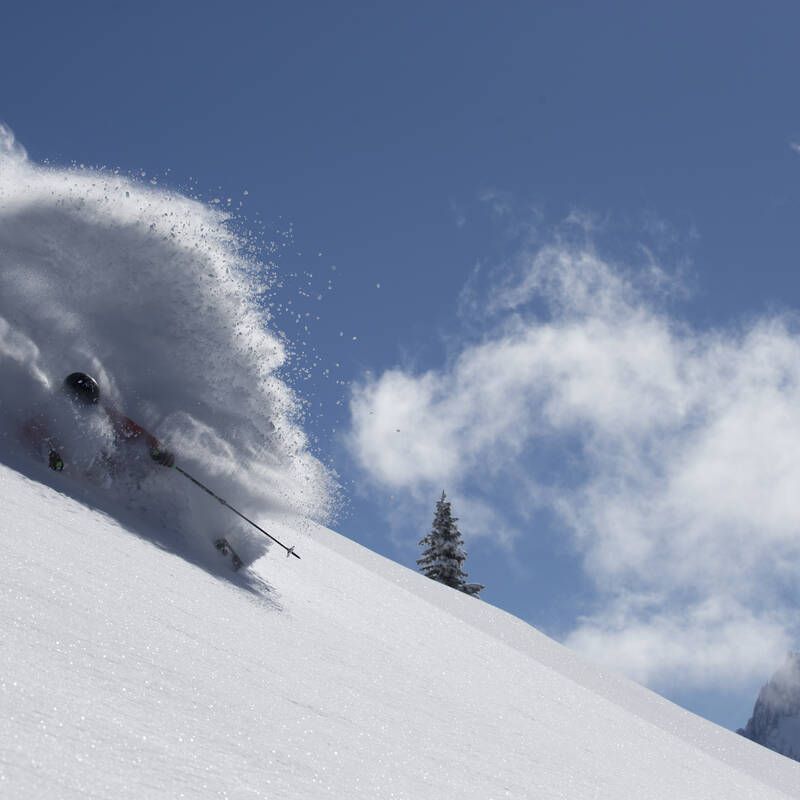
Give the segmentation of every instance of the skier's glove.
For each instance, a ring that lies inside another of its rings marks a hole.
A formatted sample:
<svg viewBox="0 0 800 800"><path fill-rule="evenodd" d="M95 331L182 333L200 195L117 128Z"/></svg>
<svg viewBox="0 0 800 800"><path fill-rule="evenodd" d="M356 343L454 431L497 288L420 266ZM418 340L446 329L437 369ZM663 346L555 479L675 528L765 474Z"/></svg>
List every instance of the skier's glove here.
<svg viewBox="0 0 800 800"><path fill-rule="evenodd" d="M151 457L155 462L167 467L171 467L174 466L175 458L173 454L167 450L156 447L153 447L150 451Z"/></svg>
<svg viewBox="0 0 800 800"><path fill-rule="evenodd" d="M49 468L55 471L63 471L64 465L63 459L61 457L56 451L51 449L49 453L48 462Z"/></svg>

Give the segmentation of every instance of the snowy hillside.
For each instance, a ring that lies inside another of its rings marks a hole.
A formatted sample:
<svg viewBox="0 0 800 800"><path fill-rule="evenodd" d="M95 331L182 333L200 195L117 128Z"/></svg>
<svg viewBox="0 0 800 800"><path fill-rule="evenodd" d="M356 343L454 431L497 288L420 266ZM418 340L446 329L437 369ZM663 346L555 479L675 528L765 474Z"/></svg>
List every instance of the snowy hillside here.
<svg viewBox="0 0 800 800"><path fill-rule="evenodd" d="M286 559L275 546L246 573L230 573L227 561L215 555L203 568L123 528L116 520L4 467L0 467L2 639L0 651L0 796L12 798L408 798L667 799L800 798L800 766L675 707L645 689L585 665L576 656L513 617L406 570L319 526L261 518L302 553L302 560Z"/></svg>

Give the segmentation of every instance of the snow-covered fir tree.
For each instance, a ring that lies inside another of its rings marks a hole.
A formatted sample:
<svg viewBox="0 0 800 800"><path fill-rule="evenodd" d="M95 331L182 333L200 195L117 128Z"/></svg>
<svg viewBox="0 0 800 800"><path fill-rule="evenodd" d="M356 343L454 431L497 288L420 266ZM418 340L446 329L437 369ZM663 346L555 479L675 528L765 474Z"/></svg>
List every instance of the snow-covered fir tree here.
<svg viewBox="0 0 800 800"><path fill-rule="evenodd" d="M472 596L478 596L484 585L466 583L467 574L462 568L467 555L464 549L464 543L457 525L457 518L452 516L451 504L443 490L440 500L437 503L432 529L419 543L423 550L422 557L417 560L421 572L428 577Z"/></svg>

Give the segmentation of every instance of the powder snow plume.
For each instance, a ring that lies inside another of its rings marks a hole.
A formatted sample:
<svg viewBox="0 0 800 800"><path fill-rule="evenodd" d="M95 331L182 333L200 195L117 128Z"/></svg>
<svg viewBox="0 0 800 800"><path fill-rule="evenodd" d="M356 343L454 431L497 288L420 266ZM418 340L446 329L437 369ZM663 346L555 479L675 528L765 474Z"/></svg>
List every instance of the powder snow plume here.
<svg viewBox="0 0 800 800"><path fill-rule="evenodd" d="M242 254L242 244L227 224L224 214L178 193L148 186L106 171L46 167L32 163L8 129L0 127L0 458L18 465L25 460L19 431L31 414L44 408L51 417L65 414L63 394L58 390L67 372L84 371L98 378L104 398L169 444L179 463L247 513L291 513L324 521L330 515L335 491L330 474L309 451L299 420L299 399L277 374L287 355L279 337L265 329L265 314L256 306L258 270ZM152 518L167 518L176 530L209 540L230 523L229 515L176 474L156 469L138 477L135 504L147 508ZM101 422L66 420L73 460L87 459L109 434ZM254 558L264 545L244 544Z"/></svg>

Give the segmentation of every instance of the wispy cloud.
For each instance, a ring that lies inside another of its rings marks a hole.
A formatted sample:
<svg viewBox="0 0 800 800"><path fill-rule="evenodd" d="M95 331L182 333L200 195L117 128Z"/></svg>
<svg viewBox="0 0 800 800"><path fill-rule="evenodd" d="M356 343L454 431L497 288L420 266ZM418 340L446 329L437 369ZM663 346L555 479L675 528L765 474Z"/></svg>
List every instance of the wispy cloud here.
<svg viewBox="0 0 800 800"><path fill-rule="evenodd" d="M492 188L488 188L479 194L479 200L490 208L494 216L499 217L508 217L512 215L513 211L513 207L512 196L508 192Z"/></svg>
<svg viewBox="0 0 800 800"><path fill-rule="evenodd" d="M450 198L450 210L453 220L458 228L463 228L466 224L467 220L465 211L461 204L454 199Z"/></svg>
<svg viewBox="0 0 800 800"><path fill-rule="evenodd" d="M16 139L12 130L0 121L0 158L12 158L21 161L27 160L27 153L25 149Z"/></svg>
<svg viewBox="0 0 800 800"><path fill-rule="evenodd" d="M493 287L489 300L500 320L480 341L465 345L449 364L421 374L395 369L367 378L352 391L350 448L376 485L417 497L448 487L486 508L500 487L518 503L547 505L574 540L587 574L597 587L597 612L577 622L568 642L643 681L664 685L679 675L693 684L738 683L773 665L795 634L796 575L800 573L800 340L793 318L772 315L724 330L697 330L665 311L664 293L675 281L649 254L638 269L630 269L600 255L586 238L579 244L557 239L520 258L513 276ZM524 534L507 525L507 542Z"/></svg>

